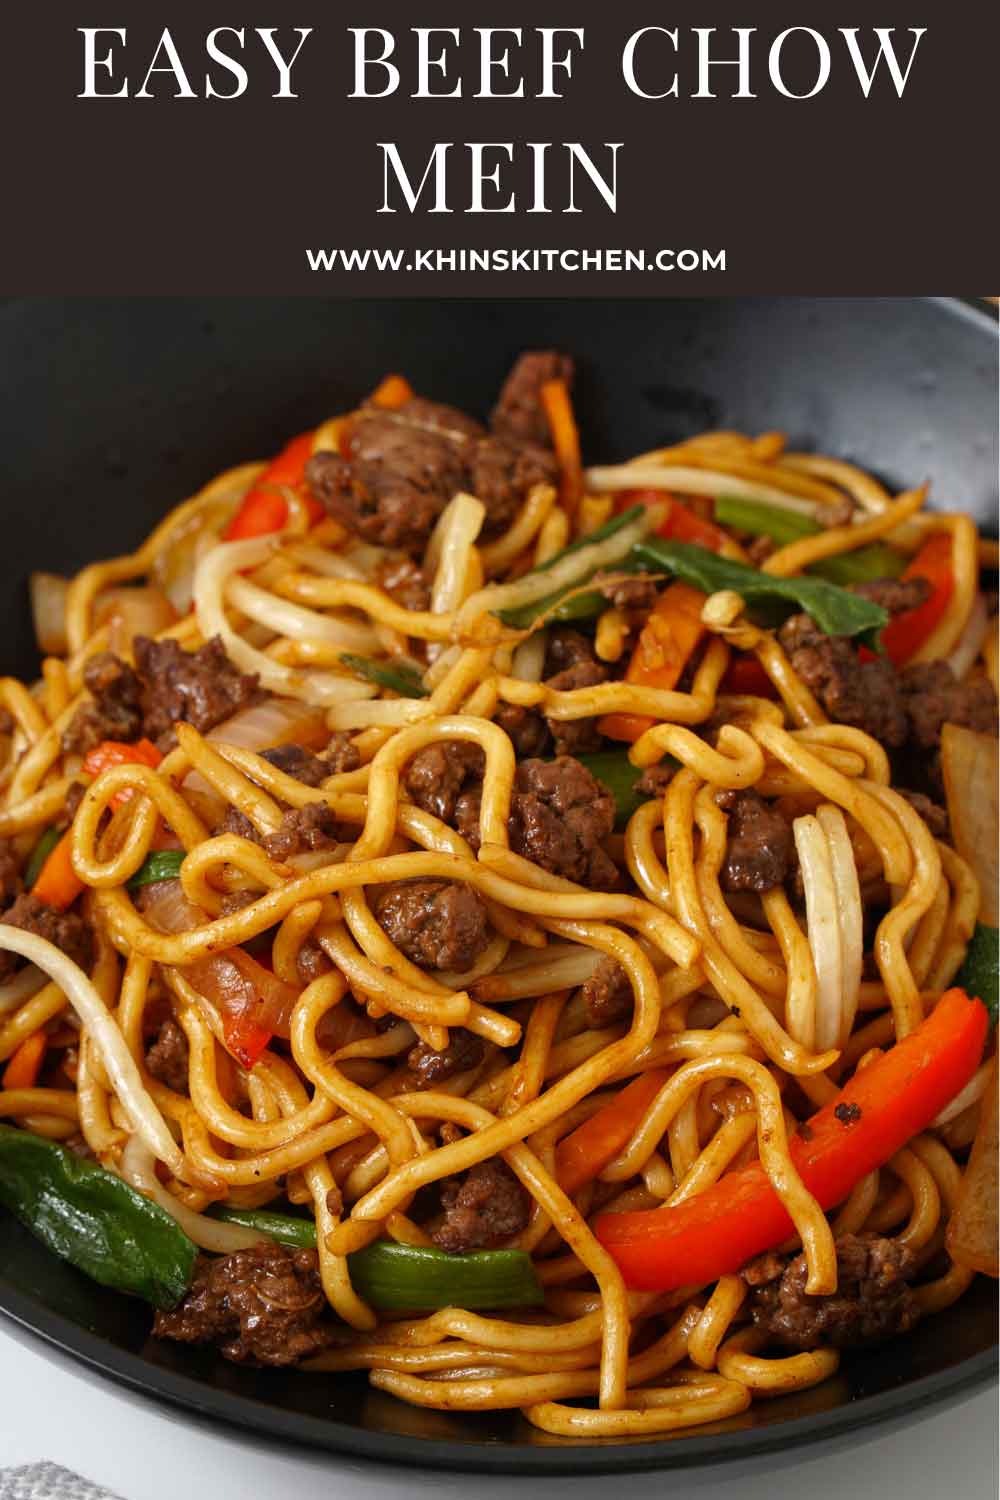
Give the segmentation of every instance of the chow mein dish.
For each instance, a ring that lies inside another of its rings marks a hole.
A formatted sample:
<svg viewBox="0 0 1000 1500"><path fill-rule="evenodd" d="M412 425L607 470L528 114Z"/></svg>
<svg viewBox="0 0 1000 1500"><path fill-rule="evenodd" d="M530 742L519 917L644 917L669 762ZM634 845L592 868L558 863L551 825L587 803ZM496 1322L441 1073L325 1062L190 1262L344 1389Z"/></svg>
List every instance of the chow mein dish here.
<svg viewBox="0 0 1000 1500"><path fill-rule="evenodd" d="M583 468L568 357L533 351L513 367L487 424L416 394L394 374L356 409L296 438L271 462L230 469L170 513L137 552L30 581L41 676L0 682L0 1203L82 1273L149 1302L152 1337L217 1347L230 1361L301 1368L303 1380L353 1370L406 1403L456 1412L513 1408L545 1432L579 1440L664 1433L733 1417L758 1400L823 1382L848 1348L899 1336L960 1298L978 1272L997 1276L997 549L964 513L925 510L925 487L897 495L847 461L789 450L783 434L712 431L609 467Z"/></svg>

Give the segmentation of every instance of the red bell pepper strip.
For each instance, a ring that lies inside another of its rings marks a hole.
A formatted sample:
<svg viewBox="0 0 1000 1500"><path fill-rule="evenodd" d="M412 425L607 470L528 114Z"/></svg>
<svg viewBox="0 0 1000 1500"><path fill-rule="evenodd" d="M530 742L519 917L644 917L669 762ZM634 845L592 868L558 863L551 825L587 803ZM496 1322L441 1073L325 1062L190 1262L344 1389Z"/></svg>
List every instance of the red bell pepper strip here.
<svg viewBox="0 0 1000 1500"><path fill-rule="evenodd" d="M556 1150L556 1179L565 1192L571 1194L598 1175L626 1144L640 1124L659 1090L670 1075L665 1069L651 1069L637 1077L593 1115L560 1141Z"/></svg>
<svg viewBox="0 0 1000 1500"><path fill-rule="evenodd" d="M3 1089L8 1090L33 1088L37 1082L48 1043L48 1037L44 1029L40 1029L25 1038L11 1056L3 1074Z"/></svg>
<svg viewBox="0 0 1000 1500"><path fill-rule="evenodd" d="M840 1204L863 1176L885 1162L928 1124L970 1079L981 1059L990 1019L983 1003L959 989L948 990L919 1028L849 1080L835 1099L815 1114L790 1141L790 1156L806 1188L825 1210ZM610 1251L631 1289L665 1291L688 1285L704 1285L739 1269L756 1255L781 1243L794 1231L792 1221L758 1161L728 1174L700 1194L667 1209L599 1215L594 1226L598 1240Z"/></svg>
<svg viewBox="0 0 1000 1500"><path fill-rule="evenodd" d="M666 507L665 514L656 530L656 535L669 539L693 543L719 553L730 539L724 530L710 521L699 516L694 510L677 499L666 490L650 489L624 491L618 498L616 510L626 509L637 504Z"/></svg>
<svg viewBox="0 0 1000 1500"><path fill-rule="evenodd" d="M283 982L270 970L241 948L234 948L219 956L228 961L238 972L239 982L230 986L217 976L211 991L221 1013L226 1047L245 1067L252 1068L275 1033L287 1037L291 1010L302 991Z"/></svg>
<svg viewBox="0 0 1000 1500"><path fill-rule="evenodd" d="M240 507L223 532L223 540L243 540L280 530L287 522L288 506L280 487L298 489L304 482L305 465L312 452L313 433L309 432L292 439L282 451L265 469L245 496ZM305 498L311 524L315 524L325 513L323 506L308 493Z"/></svg>
<svg viewBox="0 0 1000 1500"><path fill-rule="evenodd" d="M932 634L946 611L954 589L951 537L945 533L936 533L924 544L903 572L902 579L925 578L931 586L931 594L923 604L895 615L883 629L881 637L884 650L895 666L904 665ZM872 659L870 654L862 651L863 658Z"/></svg>
<svg viewBox="0 0 1000 1500"><path fill-rule="evenodd" d="M700 617L707 595L685 583L677 581L670 584L658 597L640 633L624 679L627 683L664 690L674 689L689 659L706 632ZM598 731L608 738L633 742L656 722L652 718L629 713L613 713L598 720Z"/></svg>
<svg viewBox="0 0 1000 1500"><path fill-rule="evenodd" d="M760 662L753 656L737 656L730 663L720 685L719 693L731 695L776 698L778 695L773 683Z"/></svg>
<svg viewBox="0 0 1000 1500"><path fill-rule="evenodd" d="M107 740L95 747L87 754L81 769L84 774L94 778L109 768L129 764L140 764L155 768L161 763L163 755L148 739L144 738L134 743L126 743ZM116 794L111 800L111 806L116 807L121 805L131 797L133 791L126 789Z"/></svg>

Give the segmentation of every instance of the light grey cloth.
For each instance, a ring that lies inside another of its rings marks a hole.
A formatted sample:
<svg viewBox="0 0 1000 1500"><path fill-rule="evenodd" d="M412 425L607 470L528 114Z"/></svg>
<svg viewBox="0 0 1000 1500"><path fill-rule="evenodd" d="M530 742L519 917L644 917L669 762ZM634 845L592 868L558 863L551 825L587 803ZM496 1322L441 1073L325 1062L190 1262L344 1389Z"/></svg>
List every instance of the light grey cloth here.
<svg viewBox="0 0 1000 1500"><path fill-rule="evenodd" d="M51 1462L40 1462L32 1464L0 1470L0 1500L122 1500L120 1497L59 1465Z"/></svg>

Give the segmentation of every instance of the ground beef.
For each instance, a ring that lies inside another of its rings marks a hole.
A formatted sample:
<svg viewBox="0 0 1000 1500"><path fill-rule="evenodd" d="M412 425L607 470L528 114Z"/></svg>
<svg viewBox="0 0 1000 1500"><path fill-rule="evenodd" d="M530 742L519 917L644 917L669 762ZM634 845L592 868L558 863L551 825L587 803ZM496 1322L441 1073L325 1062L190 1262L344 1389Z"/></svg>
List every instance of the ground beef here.
<svg viewBox="0 0 1000 1500"><path fill-rule="evenodd" d="M825 710L835 721L862 729L888 748L898 748L906 741L909 725L899 678L890 661L883 657L861 663L853 643L846 638L826 636L805 613L791 616L780 629L779 638L795 670L815 695Z"/></svg>
<svg viewBox="0 0 1000 1500"><path fill-rule="evenodd" d="M516 755L519 759L541 756L551 749L551 738L546 720L537 710L513 704L500 702L494 715L494 721L511 739Z"/></svg>
<svg viewBox="0 0 1000 1500"><path fill-rule="evenodd" d="M531 1200L527 1192L501 1158L493 1157L471 1168L462 1178L446 1179L441 1186L442 1223L431 1232L435 1244L443 1250L457 1254L483 1248L493 1248L523 1230L529 1221Z"/></svg>
<svg viewBox="0 0 1000 1500"><path fill-rule="evenodd" d="M303 747L295 744L287 744L262 751L261 758L265 760L287 775L311 787L317 787L332 774L330 766L327 761L315 755Z"/></svg>
<svg viewBox="0 0 1000 1500"><path fill-rule="evenodd" d="M93 958L93 933L81 916L72 911L59 911L41 901L30 893L21 893L0 918L0 922L35 934L51 942L82 968L89 971ZM0 952L0 981L9 977L20 963L19 956L11 952Z"/></svg>
<svg viewBox="0 0 1000 1500"><path fill-rule="evenodd" d="M421 568L411 559L405 556L382 563L376 574L376 583L392 597L395 603L408 610L421 612L429 609L431 601L431 587Z"/></svg>
<svg viewBox="0 0 1000 1500"><path fill-rule="evenodd" d="M550 762L530 760L518 764L508 826L511 849L548 871L597 890L610 891L620 889L621 879L617 868L601 844L614 828L615 798L582 764L567 755Z"/></svg>
<svg viewBox="0 0 1000 1500"><path fill-rule="evenodd" d="M6 906L13 901L18 893L19 885L19 863L10 841L6 839L0 839L0 904Z"/></svg>
<svg viewBox="0 0 1000 1500"><path fill-rule="evenodd" d="M361 757L349 734L339 731L334 733L322 754L321 759L327 764L327 775L346 773L358 769L361 764Z"/></svg>
<svg viewBox="0 0 1000 1500"><path fill-rule="evenodd" d="M67 789L64 804L65 819L72 824L87 789L83 782L74 779Z"/></svg>
<svg viewBox="0 0 1000 1500"><path fill-rule="evenodd" d="M89 659L84 670L84 685L92 698L80 706L61 738L64 752L84 755L104 741L132 742L143 733L142 683L131 667L111 652L102 652Z"/></svg>
<svg viewBox="0 0 1000 1500"><path fill-rule="evenodd" d="M576 629L564 626L555 626L549 630L546 643L543 676L547 680L553 676L582 663L591 664L596 662L593 640Z"/></svg>
<svg viewBox="0 0 1000 1500"><path fill-rule="evenodd" d="M435 1088L455 1076L477 1066L485 1057L485 1044L476 1034L463 1028L450 1029L448 1045L442 1051L436 1051L423 1042L414 1046L407 1055L407 1070L412 1076L411 1088L418 1090Z"/></svg>
<svg viewBox="0 0 1000 1500"><path fill-rule="evenodd" d="M282 822L277 831L263 839L263 847L274 860L286 860L296 854L330 848L339 843L339 826L332 810L326 802L310 802L301 808L289 808L283 813Z"/></svg>
<svg viewBox="0 0 1000 1500"><path fill-rule="evenodd" d="M635 784L635 790L642 795L651 798L662 798L673 777L675 768L667 764L658 763L646 768Z"/></svg>
<svg viewBox="0 0 1000 1500"><path fill-rule="evenodd" d="M598 890L617 890L621 883L617 868L600 844L613 829L615 813L614 797L577 760L564 756L550 762L532 758L517 765L508 826L510 847L542 868ZM405 788L415 803L457 829L476 851L478 847L483 755L477 746L447 741L430 746L414 755L404 773Z"/></svg>
<svg viewBox="0 0 1000 1500"><path fill-rule="evenodd" d="M552 735L556 756L569 756L594 752L602 747L604 740L598 729L596 716L586 716L578 719L566 720L547 718L548 727ZM593 686L607 681L610 673L604 665L595 660L579 661L546 680L546 686L555 691L568 692Z"/></svg>
<svg viewBox="0 0 1000 1500"><path fill-rule="evenodd" d="M307 985L331 970L332 964L321 948L316 944L305 942L300 946L296 958L296 969L299 980L303 985ZM320 1036L320 1029L318 1025L316 1035Z"/></svg>
<svg viewBox="0 0 1000 1500"><path fill-rule="evenodd" d="M485 535L505 529L533 485L554 482L559 473L553 455L544 447L486 433L479 423L454 408L414 398L393 411L367 407L352 421L346 453L324 452L313 454L306 464L306 479L311 491L333 517L372 543L411 552L422 550L440 513L458 491L476 493L486 508Z"/></svg>
<svg viewBox="0 0 1000 1500"><path fill-rule="evenodd" d="M218 1258L199 1257L190 1290L177 1308L170 1312L157 1311L153 1329L154 1336L190 1343L218 1345L225 1358L240 1363L275 1366L292 1365L328 1346L334 1339L334 1324L325 1319L326 1303L321 1284L315 1250L290 1250L276 1243L268 1243Z"/></svg>
<svg viewBox="0 0 1000 1500"><path fill-rule="evenodd" d="M415 754L405 768L403 779L407 793L416 805L450 825L455 826L460 799L481 782L485 764L483 752L478 745L459 741L433 743Z"/></svg>
<svg viewBox="0 0 1000 1500"><path fill-rule="evenodd" d="M548 446L552 442L549 425L541 404L540 394L542 385L549 380L561 378L570 386L574 376L573 362L568 356L552 351L530 351L521 354L506 378L490 420L494 432L508 439Z"/></svg>
<svg viewBox="0 0 1000 1500"><path fill-rule="evenodd" d="M911 664L903 668L900 678L903 697L911 728L911 739L920 750L939 747L942 726L946 721L975 731L996 735L998 709L997 698L989 679L979 674L960 681L956 679L949 664L945 660Z"/></svg>
<svg viewBox="0 0 1000 1500"><path fill-rule="evenodd" d="M259 899L263 892L244 889L223 893L220 899L220 916L228 916L247 908Z"/></svg>
<svg viewBox="0 0 1000 1500"><path fill-rule="evenodd" d="M931 586L926 578L914 577L909 579L899 579L885 578L854 585L850 591L886 609L890 616L916 608L926 602L931 592Z"/></svg>
<svg viewBox="0 0 1000 1500"><path fill-rule="evenodd" d="M762 893L782 884L787 877L793 858L793 839L791 827L781 814L752 790L728 790L716 794L717 803L728 813L728 836L726 854L720 874L720 884L725 891L750 891Z"/></svg>
<svg viewBox="0 0 1000 1500"><path fill-rule="evenodd" d="M432 879L393 882L370 889L369 900L373 914L391 941L414 963L424 968L464 970L472 966L489 942L489 929L485 902L474 888L463 883Z"/></svg>
<svg viewBox="0 0 1000 1500"><path fill-rule="evenodd" d="M580 993L591 1025L596 1028L610 1026L630 1016L633 1010L634 996L631 982L625 969L611 955L604 955L593 972L583 985Z"/></svg>
<svg viewBox="0 0 1000 1500"><path fill-rule="evenodd" d="M152 1045L147 1049L145 1061L148 1072L155 1078L178 1093L186 1093L188 1084L189 1049L187 1039L181 1027L171 1018L163 1022Z"/></svg>
<svg viewBox="0 0 1000 1500"><path fill-rule="evenodd" d="M751 1289L751 1308L755 1323L781 1344L802 1350L824 1343L843 1348L875 1343L908 1331L918 1319L917 1301L906 1281L916 1270L916 1258L911 1250L895 1241L869 1235L845 1235L837 1239L838 1289L828 1296L809 1296L805 1291L807 1268L804 1254L793 1258L770 1252L749 1263L741 1274Z"/></svg>
<svg viewBox="0 0 1000 1500"><path fill-rule="evenodd" d="M950 831L947 811L923 793L896 788L898 792L914 809L924 821L935 838L944 841L949 841Z"/></svg>
<svg viewBox="0 0 1000 1500"><path fill-rule="evenodd" d="M648 612L653 606L657 597L657 586L654 580L644 575L625 576L627 575L611 576L605 582L598 579L593 580L599 590L608 601L620 610Z"/></svg>
<svg viewBox="0 0 1000 1500"><path fill-rule="evenodd" d="M219 637L214 637L194 653L184 652L175 640L156 641L138 635L133 642L138 673L143 681L144 735L155 742L162 751L168 751L175 743L174 725L183 719L203 734L230 717L257 694L257 675L241 674L230 661Z"/></svg>

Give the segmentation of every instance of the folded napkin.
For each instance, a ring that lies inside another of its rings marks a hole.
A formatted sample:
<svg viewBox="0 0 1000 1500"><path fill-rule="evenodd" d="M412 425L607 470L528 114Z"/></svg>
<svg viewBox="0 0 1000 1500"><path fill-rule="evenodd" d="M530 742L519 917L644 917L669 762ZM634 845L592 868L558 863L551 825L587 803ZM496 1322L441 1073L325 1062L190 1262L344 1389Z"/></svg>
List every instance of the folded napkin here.
<svg viewBox="0 0 1000 1500"><path fill-rule="evenodd" d="M119 1496L55 1463L41 1462L12 1468L0 1469L0 1500L122 1500Z"/></svg>

